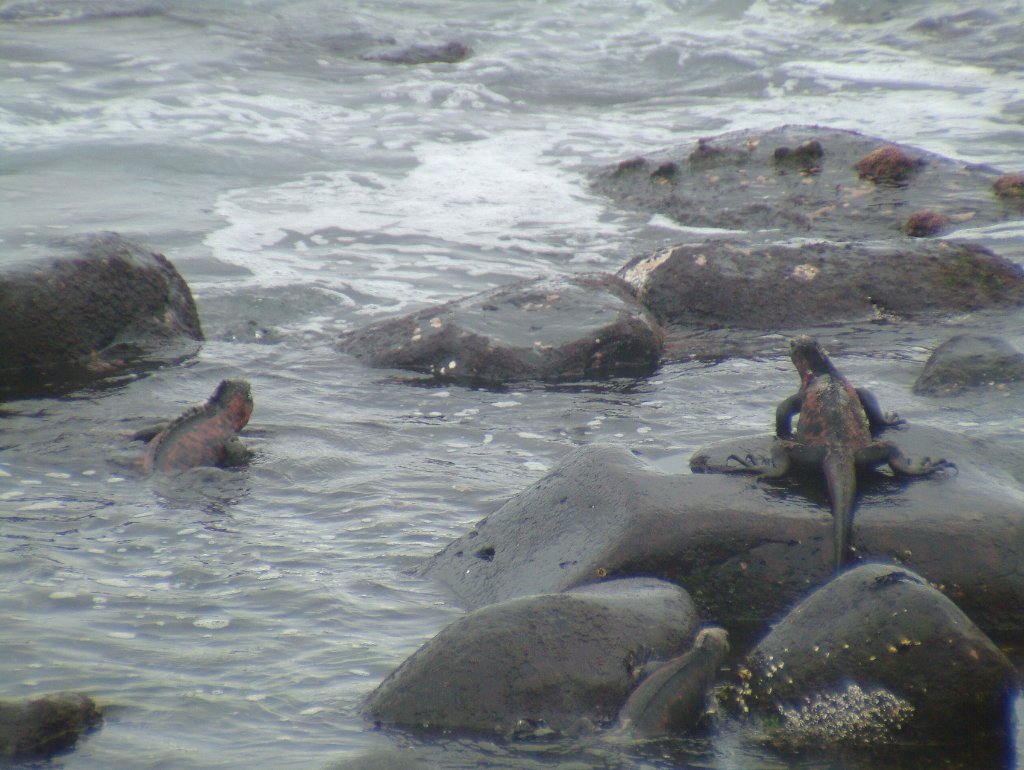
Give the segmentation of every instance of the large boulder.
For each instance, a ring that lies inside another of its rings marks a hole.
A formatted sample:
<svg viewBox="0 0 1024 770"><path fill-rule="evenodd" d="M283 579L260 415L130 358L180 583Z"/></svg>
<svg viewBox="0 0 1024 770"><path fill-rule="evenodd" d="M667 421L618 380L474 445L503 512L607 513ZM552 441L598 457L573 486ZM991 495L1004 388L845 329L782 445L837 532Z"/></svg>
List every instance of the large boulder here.
<svg viewBox="0 0 1024 770"><path fill-rule="evenodd" d="M182 340L202 340L202 332L194 301L185 281L166 257L111 232L64 238L49 245L45 257L5 265L0 274L0 389L41 387L49 381L86 370L102 372L123 364L125 360Z"/></svg>
<svg viewBox="0 0 1024 770"><path fill-rule="evenodd" d="M1018 305L1024 301L1024 269L978 245L915 239L895 247L892 243L844 243L818 242L799 245L747 245L719 240L676 246L632 260L618 272L661 323L702 328L736 327L770 330L879 319L912 319L939 313Z"/></svg>
<svg viewBox="0 0 1024 770"><path fill-rule="evenodd" d="M911 571L885 564L865 564L842 574L801 601L760 641L748 657L749 686L754 699L773 705L781 722L776 738L791 744L842 743L873 745L886 741L928 740L945 742L978 741L1009 731L1010 703L1018 677L1008 658L952 601Z"/></svg>
<svg viewBox="0 0 1024 770"><path fill-rule="evenodd" d="M913 387L915 393L933 396L955 395L966 389L980 387L1002 387L1024 381L1024 355L1006 341L992 336L964 334L953 337L938 346L932 353Z"/></svg>
<svg viewBox="0 0 1024 770"><path fill-rule="evenodd" d="M9 701L0 701L0 758L11 760L22 760L42 758L73 747L83 733L99 724L102 720L101 712L89 697L75 693L58 693L31 700Z"/></svg>
<svg viewBox="0 0 1024 770"><path fill-rule="evenodd" d="M621 280L607 275L586 275L531 280L485 292L365 327L342 335L339 348L371 366L412 370L448 381L473 384L495 385L517 380L566 381L621 375L645 375L654 370L660 359L662 339L658 325Z"/></svg>
<svg viewBox="0 0 1024 770"><path fill-rule="evenodd" d="M677 147L650 156L631 159L596 171L592 186L624 207L666 216L685 226L743 231L746 239L767 240L790 235L813 235L839 241L879 238L902 238L909 212L928 211L945 218L952 226L963 221L978 226L1020 216L1020 207L1009 207L992 190L999 173L850 131L814 126L785 126L765 131L745 130L699 140L695 146Z"/></svg>
<svg viewBox="0 0 1024 770"><path fill-rule="evenodd" d="M644 579L605 582L561 593L521 597L480 609L451 624L410 657L373 692L367 702L367 714L379 723L431 731L485 732L509 735L551 730L562 732L576 730L581 720L600 723L613 721L648 656L664 658L680 653L693 637L699 617L686 591L665 582Z"/></svg>
<svg viewBox="0 0 1024 770"><path fill-rule="evenodd" d="M569 454L552 472L515 497L424 564L420 571L448 586L463 603L473 608L519 596L563 590L599 579L642 575L667 579L687 589L706 618L734 631L753 632L832 573L832 519L821 479L796 476L766 484L733 474L672 475L650 469L626 450L592 445ZM1024 634L1024 534L1019 455L980 446L960 436L936 430L898 430L893 437L909 453L945 457L959 464L960 475L904 481L878 471L860 479L852 542L862 558L885 558L910 566L938 584L984 629ZM706 469L728 464L728 454L768 453L771 436L706 451Z"/></svg>

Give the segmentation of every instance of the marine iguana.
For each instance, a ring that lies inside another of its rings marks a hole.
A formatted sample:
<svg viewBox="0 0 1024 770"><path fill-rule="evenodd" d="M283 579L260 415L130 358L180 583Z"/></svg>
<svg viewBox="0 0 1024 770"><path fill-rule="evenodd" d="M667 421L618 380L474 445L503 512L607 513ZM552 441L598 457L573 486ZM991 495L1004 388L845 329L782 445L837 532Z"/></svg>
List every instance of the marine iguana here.
<svg viewBox="0 0 1024 770"><path fill-rule="evenodd" d="M641 738L652 738L689 732L696 726L705 708L709 690L721 664L729 649L726 630L719 627L706 627L698 633L690 650L653 671L632 693L620 711L618 721L619 730Z"/></svg>
<svg viewBox="0 0 1024 770"><path fill-rule="evenodd" d="M759 478L778 478L786 475L793 463L804 466L820 466L824 474L834 520L834 557L836 571L849 559L857 469L886 464L898 475L921 476L956 466L948 460L925 457L916 462L905 455L894 443L873 438L880 429L905 423L898 415L883 413L874 395L865 389L853 387L835 367L816 340L806 335L791 340L791 358L801 377L801 385L798 392L781 402L776 411L776 436L771 455L773 469L762 472ZM756 459L750 456L743 458L734 455L729 457L752 470L759 470ZM791 422L793 414L799 414L796 433L792 432Z"/></svg>
<svg viewBox="0 0 1024 770"><path fill-rule="evenodd" d="M199 466L217 466L222 467L241 464L250 454L238 438L238 433L247 423L254 407L249 383L242 380L224 380L218 386L205 405L191 408L156 434L148 442L141 462L144 473L159 472L174 474Z"/></svg>

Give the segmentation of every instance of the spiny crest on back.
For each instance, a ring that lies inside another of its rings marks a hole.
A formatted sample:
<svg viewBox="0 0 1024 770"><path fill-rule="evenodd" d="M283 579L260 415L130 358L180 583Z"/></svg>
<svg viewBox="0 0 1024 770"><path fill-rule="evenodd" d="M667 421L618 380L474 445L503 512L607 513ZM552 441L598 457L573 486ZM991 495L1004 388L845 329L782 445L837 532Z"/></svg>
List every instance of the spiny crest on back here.
<svg viewBox="0 0 1024 770"><path fill-rule="evenodd" d="M250 385L245 380L223 380L204 405L191 407L150 441L142 460L143 471L156 471L178 473L193 467L210 465L221 466L226 462L233 464L239 454L237 450L241 445L237 437L240 430L247 424L253 409L253 402Z"/></svg>
<svg viewBox="0 0 1024 770"><path fill-rule="evenodd" d="M250 384L244 380L222 380L213 393L204 408L223 408L229 405L233 399L239 396L243 397L247 403L252 401Z"/></svg>
<svg viewBox="0 0 1024 770"><path fill-rule="evenodd" d="M221 412L230 407L233 400L237 397L241 396L249 408L252 404L251 387L245 380L222 380L205 404L190 407L168 425L164 432L166 434L197 417L205 418Z"/></svg>

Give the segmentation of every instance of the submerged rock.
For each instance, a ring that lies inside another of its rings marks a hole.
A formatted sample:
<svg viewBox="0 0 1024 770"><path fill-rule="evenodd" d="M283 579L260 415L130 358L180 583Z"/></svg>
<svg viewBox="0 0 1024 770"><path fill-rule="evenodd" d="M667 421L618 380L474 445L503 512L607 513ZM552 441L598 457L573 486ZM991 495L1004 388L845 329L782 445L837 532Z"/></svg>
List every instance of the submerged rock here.
<svg viewBox="0 0 1024 770"><path fill-rule="evenodd" d="M961 243L911 240L896 248L884 243L812 243L799 246L776 245L748 246L733 242L713 241L675 246L649 256L633 258L618 274L636 289L638 297L662 323L704 328L737 327L757 329L798 328L843 321L903 318L911 319L937 313L1018 305L1024 302L1024 269L979 246Z"/></svg>
<svg viewBox="0 0 1024 770"><path fill-rule="evenodd" d="M325 767L324 770L430 770L430 765L422 761L407 749L388 748L368 751L357 756L337 761Z"/></svg>
<svg viewBox="0 0 1024 770"><path fill-rule="evenodd" d="M687 589L707 619L735 631L755 631L830 574L832 567L832 518L820 473L767 483L736 475L671 475L652 470L625 449L591 445L569 454L552 472L516 496L424 564L420 572L448 586L466 606L473 608L523 595L559 591L599 579L642 575L667 579ZM893 436L910 456L934 453L957 462L960 475L905 483L879 471L859 477L853 546L862 558L886 558L906 564L941 586L983 628L1024 635L1024 527L1021 523L1020 454L981 447L960 435L914 427ZM733 441L703 452L705 470L728 464L729 454L769 454L772 434L746 441Z"/></svg>
<svg viewBox="0 0 1024 770"><path fill-rule="evenodd" d="M415 65L430 63L458 63L470 57L473 53L472 48L455 40L444 44L421 44L372 53L364 54L362 58L369 61L375 61L398 64Z"/></svg>
<svg viewBox="0 0 1024 770"><path fill-rule="evenodd" d="M4 266L0 278L0 387L22 388L32 395L52 380L83 373L72 368L102 373L121 366L129 359L183 340L201 340L203 335L193 298L184 280L167 258L113 232L71 237L54 242L47 251L47 258Z"/></svg>
<svg viewBox="0 0 1024 770"><path fill-rule="evenodd" d="M934 396L954 395L968 388L991 386L1001 386L1024 381L1024 355L1006 341L992 336L974 335L958 335L944 342L933 351L913 387L915 393Z"/></svg>
<svg viewBox="0 0 1024 770"><path fill-rule="evenodd" d="M86 696L74 693L58 693L31 700L19 701L0 701L0 758L12 760L23 760L48 757L58 752L72 748L83 733L99 724L102 720L101 712L94 702Z"/></svg>
<svg viewBox="0 0 1024 770"><path fill-rule="evenodd" d="M741 231L747 239L778 239L780 235L813 235L841 241L894 237L902 230L908 211L929 210L941 211L953 222L971 221L972 226L996 222L1015 215L991 194L997 173L852 132L816 126L785 126L765 131L740 131L699 140L696 147L677 147L647 157L635 158L596 171L592 186L624 207L666 216L683 226Z"/></svg>
<svg viewBox="0 0 1024 770"><path fill-rule="evenodd" d="M574 731L582 720L598 723L613 721L647 657L669 657L680 652L696 631L697 615L692 601L683 589L660 581L639 579L606 582L561 593L521 597L480 609L451 624L410 657L371 694L367 703L368 716L382 724L432 731L456 731L522 735Z"/></svg>
<svg viewBox="0 0 1024 770"><path fill-rule="evenodd" d="M1003 653L952 601L911 571L886 564L865 564L842 574L800 602L778 622L748 657L752 699L773 705L782 721L774 742L790 746L852 744L871 746L887 741L926 740L948 742L984 741L987 736L1006 733L1011 723L1010 702L1016 686L1016 671Z"/></svg>
<svg viewBox="0 0 1024 770"><path fill-rule="evenodd" d="M648 312L637 302L624 282L608 275L588 275L532 280L492 290L394 319L383 321L343 335L338 347L371 366L407 369L447 381L491 385L521 380L568 381L622 375L632 376L650 374L659 363L662 340L660 329Z"/></svg>

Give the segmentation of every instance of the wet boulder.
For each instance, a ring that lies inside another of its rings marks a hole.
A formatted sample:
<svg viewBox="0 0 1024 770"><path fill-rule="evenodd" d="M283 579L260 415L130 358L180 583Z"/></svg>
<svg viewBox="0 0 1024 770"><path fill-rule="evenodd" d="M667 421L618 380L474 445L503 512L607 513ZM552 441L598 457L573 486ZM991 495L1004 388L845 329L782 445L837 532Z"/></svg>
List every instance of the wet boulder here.
<svg viewBox="0 0 1024 770"><path fill-rule="evenodd" d="M514 497L423 565L420 572L448 586L462 603L473 608L523 595L559 591L599 579L636 576L658 577L682 585L696 601L703 617L738 633L755 631L832 573L832 517L821 474L760 483L748 474L667 474L650 468L625 449L592 445L571 453L545 477ZM911 567L941 586L984 629L1024 634L1024 525L1021 518L1024 457L1003 447L979 446L966 437L933 429L912 428L891 436L907 453L946 457L957 463L961 473L906 481L878 471L859 480L852 544L862 558L887 558ZM729 454L770 454L771 435L721 444L702 453L705 471L729 465Z"/></svg>
<svg viewBox="0 0 1024 770"><path fill-rule="evenodd" d="M0 701L0 758L11 760L25 760L49 757L58 752L72 748L83 733L96 726L102 721L101 711L89 697L74 693L58 693L31 700L11 701Z"/></svg>
<svg viewBox="0 0 1024 770"><path fill-rule="evenodd" d="M185 281L166 257L111 232L65 238L48 245L40 256L5 265L0 272L0 389L37 391L53 380L115 369L129 360L181 342L201 340L203 336L194 301Z"/></svg>
<svg viewBox="0 0 1024 770"><path fill-rule="evenodd" d="M992 192L999 173L854 132L815 126L785 126L765 131L739 131L699 140L698 144L673 148L649 156L632 158L596 171L591 185L623 207L652 215L660 214L684 226L742 231L747 240L769 240L788 235L813 235L840 241L900 237L909 211L930 210L945 217L953 224L969 222L972 227L1018 217L1020 210L1008 207ZM1013 189L1008 182L997 189Z"/></svg>
<svg viewBox="0 0 1024 770"><path fill-rule="evenodd" d="M808 500L783 503L739 477L674 475L657 472L620 447L593 445L571 452L552 472L510 500L423 565L420 572L446 585L467 607L474 608L524 595L559 591L598 580L642 575L666 579L685 587L701 608L703 616L733 630L739 625L755 628L830 573L829 516Z"/></svg>
<svg viewBox="0 0 1024 770"><path fill-rule="evenodd" d="M797 328L849 321L911 319L936 314L1022 304L1024 300L1024 269L982 247L971 244L913 239L896 248L890 243L809 243L801 245L748 245L718 240L676 246L632 260L617 273L635 289L639 298L662 323L700 328L739 327L749 329Z"/></svg>
<svg viewBox="0 0 1024 770"><path fill-rule="evenodd" d="M516 735L575 731L584 722L605 723L614 719L648 657L666 658L681 652L693 638L699 617L688 594L676 586L656 580L638 579L606 582L561 593L527 596L484 607L451 624L404 662L368 697L367 714L378 723L430 731L452 731Z"/></svg>
<svg viewBox="0 0 1024 770"><path fill-rule="evenodd" d="M954 395L966 389L978 387L1001 387L1024 380L1024 355L1006 341L992 336L964 334L953 337L938 346L932 353L913 387L915 393L933 396L943 396Z"/></svg>
<svg viewBox="0 0 1024 770"><path fill-rule="evenodd" d="M526 380L557 382L623 375L630 376L650 374L659 363L662 341L660 329L648 312L638 303L625 283L609 275L585 275L531 280L485 292L346 333L340 339L339 348L371 366L412 370L446 381L484 385Z"/></svg>
<svg viewBox="0 0 1024 770"><path fill-rule="evenodd" d="M775 742L799 747L807 744L859 744L871 747L883 742L920 740L952 743L984 739L1007 732L1011 721L1010 702L1016 687L1016 671L1003 653L954 603L920 576L904 568L886 564L864 564L842 574L805 598L774 626L748 657L749 684L753 699L773 706L781 723L774 736Z"/></svg>

